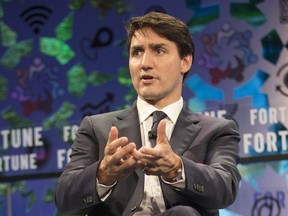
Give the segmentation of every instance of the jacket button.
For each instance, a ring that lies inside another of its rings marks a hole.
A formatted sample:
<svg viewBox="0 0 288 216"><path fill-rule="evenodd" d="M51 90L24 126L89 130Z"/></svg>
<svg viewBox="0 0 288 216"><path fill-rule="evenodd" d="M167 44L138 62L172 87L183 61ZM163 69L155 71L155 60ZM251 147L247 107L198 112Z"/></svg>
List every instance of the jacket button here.
<svg viewBox="0 0 288 216"><path fill-rule="evenodd" d="M85 204L89 204L93 202L93 197L92 196L88 196L85 198L84 199Z"/></svg>
<svg viewBox="0 0 288 216"><path fill-rule="evenodd" d="M136 206L133 206L129 209L133 212L136 210L137 206L135 205Z"/></svg>

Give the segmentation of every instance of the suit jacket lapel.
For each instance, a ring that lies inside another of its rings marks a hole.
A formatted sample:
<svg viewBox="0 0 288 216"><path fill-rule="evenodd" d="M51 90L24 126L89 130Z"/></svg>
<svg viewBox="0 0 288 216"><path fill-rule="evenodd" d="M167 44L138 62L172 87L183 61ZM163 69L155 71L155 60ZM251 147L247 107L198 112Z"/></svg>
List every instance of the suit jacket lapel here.
<svg viewBox="0 0 288 216"><path fill-rule="evenodd" d="M119 137L123 136L127 136L129 142L133 142L136 144L136 148L138 149L142 147L142 143L138 113L136 103L134 103L130 109L127 109L120 113L121 114L117 117L118 121L116 121L114 125L116 126L119 132ZM125 209L123 213L123 215L130 215L131 213L130 207L135 205L140 205L142 198L144 190L144 174L140 169L136 169L135 172L138 177L138 179L137 184L134 191L131 195L131 197L128 204L126 203L127 207ZM128 177L128 181L133 181L136 179L131 175L132 176ZM122 192L125 193L125 191Z"/></svg>
<svg viewBox="0 0 288 216"><path fill-rule="evenodd" d="M118 118L118 121L114 124L117 128L119 132L119 137L122 136L127 136L129 142L135 142L138 150L142 145L142 142L141 137L139 120L137 108L135 103L134 103L131 108L128 109L123 111L117 118Z"/></svg>
<svg viewBox="0 0 288 216"><path fill-rule="evenodd" d="M142 142L140 128L138 113L136 103L134 103L131 108L128 109L123 111L118 117L118 121L116 121L114 125L116 126L119 132L119 137L123 136L127 136L129 142L133 142L136 144L136 148L139 149L142 147ZM139 176L143 176L143 172L137 168L136 172Z"/></svg>
<svg viewBox="0 0 288 216"><path fill-rule="evenodd" d="M196 137L202 128L195 124L199 122L199 120L195 117L194 113L189 110L187 106L184 105L184 106L182 110L179 115L178 119L174 128L170 141L171 146L173 150L176 154L181 155L192 145L193 147L193 142Z"/></svg>
<svg viewBox="0 0 288 216"><path fill-rule="evenodd" d="M194 113L190 111L188 107L185 105L180 113L172 134L170 141L171 146L174 152L179 155L183 154L191 144L194 145L193 141L201 130L201 127L197 125L199 121ZM128 109L121 112L119 116L117 116L118 121L116 121L114 125L116 126L119 132L119 136L127 136L129 142L135 142L137 150L142 147L142 142L137 107L135 102L132 107Z"/></svg>

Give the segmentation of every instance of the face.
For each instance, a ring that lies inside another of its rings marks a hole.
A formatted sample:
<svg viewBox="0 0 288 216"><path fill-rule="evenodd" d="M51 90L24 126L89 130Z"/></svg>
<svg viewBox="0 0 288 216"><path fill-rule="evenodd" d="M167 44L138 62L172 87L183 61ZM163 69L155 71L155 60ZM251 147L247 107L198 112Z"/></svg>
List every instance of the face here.
<svg viewBox="0 0 288 216"><path fill-rule="evenodd" d="M130 72L133 84L139 96L144 100L158 108L162 108L180 99L182 93L183 75L190 69L192 61L192 56L187 56L182 59L180 58L176 44L169 40L160 36L150 29L144 29L146 30L136 31L131 41L129 63Z"/></svg>

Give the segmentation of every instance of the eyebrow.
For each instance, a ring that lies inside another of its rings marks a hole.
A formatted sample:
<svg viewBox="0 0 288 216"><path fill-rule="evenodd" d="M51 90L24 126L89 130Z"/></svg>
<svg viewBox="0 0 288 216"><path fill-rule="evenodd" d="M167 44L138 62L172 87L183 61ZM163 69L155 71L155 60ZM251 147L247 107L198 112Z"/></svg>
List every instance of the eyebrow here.
<svg viewBox="0 0 288 216"><path fill-rule="evenodd" d="M152 43L154 44L149 44L149 47L152 49L156 49L162 47L164 47L168 44L162 43Z"/></svg>
<svg viewBox="0 0 288 216"><path fill-rule="evenodd" d="M149 44L149 48L154 49L161 48L159 47L164 47L168 44L162 43L151 43L153 44ZM143 47L143 45L135 45L131 47L131 50L140 49L144 48Z"/></svg>
<svg viewBox="0 0 288 216"><path fill-rule="evenodd" d="M144 47L141 45L133 45L131 48L131 50L142 49Z"/></svg>

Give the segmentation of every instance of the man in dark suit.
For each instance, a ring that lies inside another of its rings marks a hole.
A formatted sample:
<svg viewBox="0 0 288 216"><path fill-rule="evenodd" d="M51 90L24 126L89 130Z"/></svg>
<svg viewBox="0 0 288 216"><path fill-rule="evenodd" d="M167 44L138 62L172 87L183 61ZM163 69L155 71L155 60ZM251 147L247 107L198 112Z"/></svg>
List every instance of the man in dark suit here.
<svg viewBox="0 0 288 216"><path fill-rule="evenodd" d="M209 117L190 111L181 97L183 81L192 65L194 53L194 47L191 35L186 25L181 21L171 16L155 12L151 12L143 16L132 18L126 27L128 34L129 68L133 84L139 96L132 106L125 110L84 117L73 144L71 158L59 180L56 191L56 204L60 211L69 215L156 215L175 215L179 216L190 215L194 216L201 215L215 216L219 214L219 209L227 207L233 203L236 197L241 177L237 169L239 134L235 121Z"/></svg>

